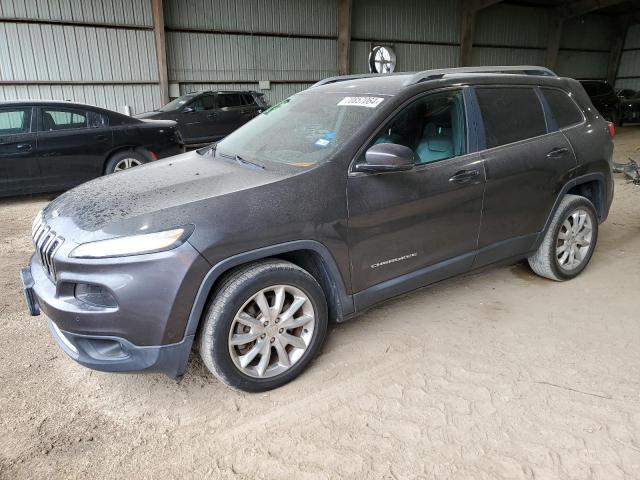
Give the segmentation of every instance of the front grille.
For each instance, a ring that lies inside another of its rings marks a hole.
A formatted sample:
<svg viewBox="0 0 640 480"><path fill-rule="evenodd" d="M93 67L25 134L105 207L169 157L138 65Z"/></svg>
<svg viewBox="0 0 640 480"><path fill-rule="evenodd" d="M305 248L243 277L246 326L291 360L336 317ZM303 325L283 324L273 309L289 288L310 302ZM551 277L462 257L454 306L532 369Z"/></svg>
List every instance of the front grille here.
<svg viewBox="0 0 640 480"><path fill-rule="evenodd" d="M34 221L32 227L32 237L36 253L38 256L45 272L50 279L55 282L56 280L55 266L53 261L53 257L65 240L56 234L50 227L44 224L41 215L38 215Z"/></svg>

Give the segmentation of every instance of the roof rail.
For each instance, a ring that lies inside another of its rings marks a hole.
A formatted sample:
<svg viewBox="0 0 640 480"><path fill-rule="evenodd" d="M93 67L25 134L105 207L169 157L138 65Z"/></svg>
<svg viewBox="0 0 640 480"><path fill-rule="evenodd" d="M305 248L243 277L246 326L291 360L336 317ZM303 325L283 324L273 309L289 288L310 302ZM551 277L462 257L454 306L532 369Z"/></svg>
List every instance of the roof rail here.
<svg viewBox="0 0 640 480"><path fill-rule="evenodd" d="M357 79L379 77L383 77L397 75L406 75L406 72L396 72L398 73L377 74L379 73L359 74L336 76L326 78L317 82L308 88L313 88L319 86L334 83L351 80Z"/></svg>
<svg viewBox="0 0 640 480"><path fill-rule="evenodd" d="M405 85L411 85L425 81L442 78L446 75L468 74L475 73L513 74L540 76L557 76L555 73L546 67L521 65L523 66L485 66L463 67L444 69L430 70L414 73L405 83Z"/></svg>

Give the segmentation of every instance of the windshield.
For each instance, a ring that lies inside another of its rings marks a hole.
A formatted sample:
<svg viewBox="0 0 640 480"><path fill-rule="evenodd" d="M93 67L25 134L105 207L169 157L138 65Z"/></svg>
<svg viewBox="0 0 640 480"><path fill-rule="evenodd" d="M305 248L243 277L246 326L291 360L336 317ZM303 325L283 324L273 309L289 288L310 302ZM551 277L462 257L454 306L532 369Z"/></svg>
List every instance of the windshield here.
<svg viewBox="0 0 640 480"><path fill-rule="evenodd" d="M328 160L336 150L342 146L384 101L384 97L367 95L359 96L348 96L344 94L306 93L293 96L272 107L218 143L217 150L222 155L238 156L250 161L259 163L274 162L300 167L310 167Z"/></svg>
<svg viewBox="0 0 640 480"><path fill-rule="evenodd" d="M193 98L198 94L188 94L177 98L171 101L159 109L158 111L164 112L169 111L173 111L181 108Z"/></svg>

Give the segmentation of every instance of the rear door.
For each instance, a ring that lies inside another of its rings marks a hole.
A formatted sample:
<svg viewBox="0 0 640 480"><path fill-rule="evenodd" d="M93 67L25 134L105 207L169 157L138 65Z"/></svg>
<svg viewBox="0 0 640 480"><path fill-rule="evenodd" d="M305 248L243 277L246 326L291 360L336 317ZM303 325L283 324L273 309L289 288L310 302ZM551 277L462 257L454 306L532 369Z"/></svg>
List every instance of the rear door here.
<svg viewBox="0 0 640 480"><path fill-rule="evenodd" d="M218 101L217 117L220 135L225 136L232 132L244 123L251 117L244 119L249 107L245 105L241 93L237 92L219 92L217 97Z"/></svg>
<svg viewBox="0 0 640 480"><path fill-rule="evenodd" d="M34 107L6 107L0 109L0 195L6 195L32 192L32 187L38 185L38 167L35 157L36 134L32 125Z"/></svg>
<svg viewBox="0 0 640 480"><path fill-rule="evenodd" d="M492 86L474 88L482 117L485 134L485 148L482 152L487 180L483 207L482 224L479 237L479 253L474 266L485 265L530 251L539 233L543 229L554 204L558 193L576 167L576 160L571 146L563 134L550 123L541 101L542 96L534 86Z"/></svg>
<svg viewBox="0 0 640 480"><path fill-rule="evenodd" d="M42 184L48 188L66 189L102 175L106 158L113 145L113 135L108 126L108 116L90 110L52 106L38 107L37 157L41 175Z"/></svg>

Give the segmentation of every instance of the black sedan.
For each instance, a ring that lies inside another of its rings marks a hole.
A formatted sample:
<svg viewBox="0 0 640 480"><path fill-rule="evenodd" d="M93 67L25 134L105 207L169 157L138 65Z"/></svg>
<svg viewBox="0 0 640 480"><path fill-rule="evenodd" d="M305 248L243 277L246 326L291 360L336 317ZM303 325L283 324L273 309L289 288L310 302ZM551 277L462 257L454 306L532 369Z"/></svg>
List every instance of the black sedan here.
<svg viewBox="0 0 640 480"><path fill-rule="evenodd" d="M621 125L624 123L633 123L640 122L640 92L636 92L632 97L626 99L622 99L621 104L621 118L619 124Z"/></svg>
<svg viewBox="0 0 640 480"><path fill-rule="evenodd" d="M100 108L71 102L43 101L0 102L0 196L60 191L65 190L96 177L142 164L154 160L179 153L183 150L174 121L144 121Z"/></svg>

